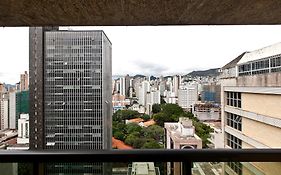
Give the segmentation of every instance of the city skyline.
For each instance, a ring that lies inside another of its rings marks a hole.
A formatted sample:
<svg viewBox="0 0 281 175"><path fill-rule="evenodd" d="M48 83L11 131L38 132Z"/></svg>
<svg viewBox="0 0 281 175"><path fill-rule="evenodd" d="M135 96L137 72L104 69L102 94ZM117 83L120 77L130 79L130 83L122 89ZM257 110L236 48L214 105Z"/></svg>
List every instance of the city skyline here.
<svg viewBox="0 0 281 175"><path fill-rule="evenodd" d="M233 59L245 51L252 51L258 48L264 47L281 41L281 35L279 35L281 27L279 24L272 26L160 26L124 27L62 27L62 29L95 30L103 29L114 44L113 55L113 76L117 76L129 74L134 75L138 74L159 76L164 75L186 74L195 70L204 70L212 68L219 68L226 64L229 60ZM28 28L24 27L18 28L8 28L0 28L0 46L3 50L0 54L0 58L6 64L0 64L0 81L9 84L14 84L19 82L19 74L29 69L28 66ZM17 48L16 53L12 48Z"/></svg>

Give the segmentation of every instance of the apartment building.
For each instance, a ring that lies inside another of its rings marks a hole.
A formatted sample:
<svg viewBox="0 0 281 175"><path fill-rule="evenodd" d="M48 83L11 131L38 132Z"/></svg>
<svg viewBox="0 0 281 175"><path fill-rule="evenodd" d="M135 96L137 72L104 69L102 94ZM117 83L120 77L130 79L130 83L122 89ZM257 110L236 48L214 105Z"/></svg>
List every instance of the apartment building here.
<svg viewBox="0 0 281 175"><path fill-rule="evenodd" d="M222 68L221 71L221 79L222 89L221 93L222 111L222 128L224 135L224 142L225 148L238 149L263 148L281 148L281 110L280 106L281 98L281 42L273 45L250 52L246 52L240 55ZM281 163L246 163L232 162L225 165L225 174L261 174L274 175L280 173Z"/></svg>

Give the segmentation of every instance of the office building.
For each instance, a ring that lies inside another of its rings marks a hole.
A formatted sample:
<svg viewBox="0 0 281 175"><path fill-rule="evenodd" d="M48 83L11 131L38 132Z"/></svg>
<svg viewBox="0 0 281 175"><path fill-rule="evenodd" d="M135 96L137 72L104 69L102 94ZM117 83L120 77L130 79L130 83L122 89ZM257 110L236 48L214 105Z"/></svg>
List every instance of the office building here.
<svg viewBox="0 0 281 175"><path fill-rule="evenodd" d="M31 105L30 118L35 119L30 121L30 146L34 149L111 149L111 121L112 107L111 82L112 78L111 67L111 43L103 31L63 31L52 28L46 28L36 27L30 29L30 83L30 105Z"/></svg>
<svg viewBox="0 0 281 175"><path fill-rule="evenodd" d="M89 31L59 30L55 27L32 27L30 30L30 87L30 136L30 149L67 150L88 150L111 149L112 96L111 83L112 78L111 53L111 43L103 31ZM66 165L49 164L46 168L49 173L70 173L74 171L81 173L89 173L102 174L109 170L100 164L87 164L86 168L81 164L76 164L69 169L64 168Z"/></svg>
<svg viewBox="0 0 281 175"><path fill-rule="evenodd" d="M221 73L222 93L221 91L222 113L222 129L224 136L224 144L225 148L239 149L262 148L281 148L281 117L280 112L281 90L281 42L273 45L250 52L246 52L240 55L222 68ZM226 174L249 174L254 173L271 175L276 174L280 174L281 163L246 163L232 162L226 164L225 169Z"/></svg>
<svg viewBox="0 0 281 175"><path fill-rule="evenodd" d="M29 79L27 71L25 71L23 75L22 73L20 76L20 91L28 90L29 83Z"/></svg>

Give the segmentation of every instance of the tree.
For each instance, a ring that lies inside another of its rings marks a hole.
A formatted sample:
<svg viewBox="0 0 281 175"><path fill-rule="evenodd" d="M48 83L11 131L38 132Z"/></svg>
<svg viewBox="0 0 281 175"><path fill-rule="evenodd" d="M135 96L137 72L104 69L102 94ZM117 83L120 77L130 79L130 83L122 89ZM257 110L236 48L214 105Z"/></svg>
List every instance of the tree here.
<svg viewBox="0 0 281 175"><path fill-rule="evenodd" d="M148 121L150 118L150 116L146 114L144 114L140 117L145 121Z"/></svg>
<svg viewBox="0 0 281 175"><path fill-rule="evenodd" d="M151 140L145 143L144 144L141 148L144 149L159 149L163 147L158 143L158 142L154 140Z"/></svg>
<svg viewBox="0 0 281 175"><path fill-rule="evenodd" d="M133 134L129 134L126 138L125 140L125 144L133 146L134 141L138 138L137 136Z"/></svg>
<svg viewBox="0 0 281 175"><path fill-rule="evenodd" d="M184 114L184 112L182 108L176 104L162 104L162 106L161 104L162 112L169 116L174 114L175 115L179 116Z"/></svg>
<svg viewBox="0 0 281 175"><path fill-rule="evenodd" d="M119 110L115 112L112 117L113 121L117 121L121 122L127 119L131 119L140 117L142 115L136 111L130 110Z"/></svg>
<svg viewBox="0 0 281 175"><path fill-rule="evenodd" d="M161 105L159 104L153 104L152 107L152 113L155 114L160 112L161 110Z"/></svg>
<svg viewBox="0 0 281 175"><path fill-rule="evenodd" d="M160 113L154 114L153 117L154 120L157 124L158 125L162 127L164 127L164 122L168 122L168 116L161 112Z"/></svg>
<svg viewBox="0 0 281 175"><path fill-rule="evenodd" d="M143 128L138 125L139 124L134 123L130 123L126 125L126 133L130 134L134 132L140 133L142 129Z"/></svg>
<svg viewBox="0 0 281 175"><path fill-rule="evenodd" d="M124 133L120 131L117 131L113 133L113 137L119 140L120 140L124 141L125 137L125 134Z"/></svg>
<svg viewBox="0 0 281 175"><path fill-rule="evenodd" d="M143 129L144 136L145 138L152 139L158 141L158 142L163 141L164 133L164 132L163 128L157 125L154 125L150 126L146 128Z"/></svg>

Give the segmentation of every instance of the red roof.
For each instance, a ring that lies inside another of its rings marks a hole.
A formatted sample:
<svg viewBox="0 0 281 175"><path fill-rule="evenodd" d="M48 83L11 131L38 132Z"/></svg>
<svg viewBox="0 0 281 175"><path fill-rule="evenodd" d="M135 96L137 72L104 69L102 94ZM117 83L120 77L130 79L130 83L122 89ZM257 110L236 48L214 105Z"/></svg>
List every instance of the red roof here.
<svg viewBox="0 0 281 175"><path fill-rule="evenodd" d="M122 141L114 138L113 136L112 139L112 148L123 149L133 149L131 146L127 145Z"/></svg>

